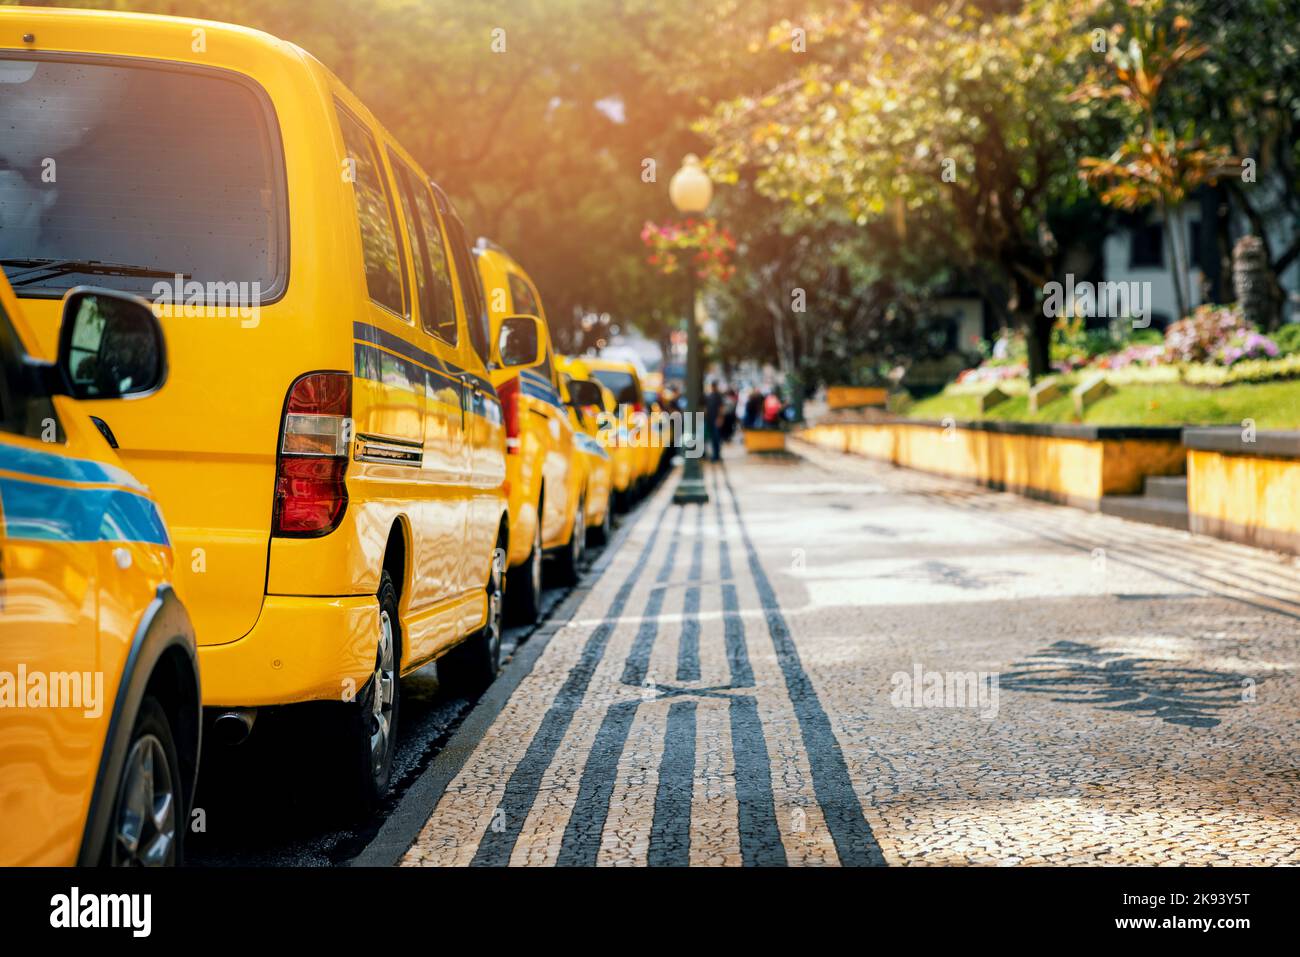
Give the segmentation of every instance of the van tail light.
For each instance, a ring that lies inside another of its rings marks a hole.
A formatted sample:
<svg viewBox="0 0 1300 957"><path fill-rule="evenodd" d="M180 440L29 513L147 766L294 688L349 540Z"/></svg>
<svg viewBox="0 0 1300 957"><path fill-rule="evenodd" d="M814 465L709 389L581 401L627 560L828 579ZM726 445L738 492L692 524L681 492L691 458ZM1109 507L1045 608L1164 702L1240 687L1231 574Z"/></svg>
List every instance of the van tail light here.
<svg viewBox="0 0 1300 957"><path fill-rule="evenodd" d="M502 406L503 418L506 434L506 449L509 454L518 454L521 446L520 435L519 406L520 380L517 376L502 383L497 389L497 394Z"/></svg>
<svg viewBox="0 0 1300 957"><path fill-rule="evenodd" d="M273 517L273 535L289 537L314 537L326 535L339 525L348 502L345 480L351 436L350 429L352 377L349 373L321 372L303 375L293 383L287 396L280 437Z"/></svg>

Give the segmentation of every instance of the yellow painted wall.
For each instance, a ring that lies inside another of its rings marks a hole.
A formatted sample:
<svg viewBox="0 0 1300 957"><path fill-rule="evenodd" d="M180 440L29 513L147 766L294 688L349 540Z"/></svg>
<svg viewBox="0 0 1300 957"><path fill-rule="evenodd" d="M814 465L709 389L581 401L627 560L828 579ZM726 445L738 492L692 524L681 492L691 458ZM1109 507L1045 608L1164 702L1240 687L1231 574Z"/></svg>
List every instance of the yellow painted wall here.
<svg viewBox="0 0 1300 957"><path fill-rule="evenodd" d="M1144 475L1180 474L1185 466L1182 446L1177 440L1090 440L991 432L957 427L946 428L916 423L893 422L873 424L832 424L815 426L803 432L802 437L821 446L886 461L909 468L967 479L983 484L1095 509L1102 495L1140 493Z"/></svg>
<svg viewBox="0 0 1300 957"><path fill-rule="evenodd" d="M783 451L785 447L785 432L778 430L744 430L744 437L746 452L768 452Z"/></svg>
<svg viewBox="0 0 1300 957"><path fill-rule="evenodd" d="M1266 547L1300 551L1300 460L1229 454L1194 449L1188 451L1188 497L1192 531L1217 535Z"/></svg>
<svg viewBox="0 0 1300 957"><path fill-rule="evenodd" d="M827 390L827 403L831 410L869 406L885 406L887 399L887 390L883 388L868 387L831 386Z"/></svg>

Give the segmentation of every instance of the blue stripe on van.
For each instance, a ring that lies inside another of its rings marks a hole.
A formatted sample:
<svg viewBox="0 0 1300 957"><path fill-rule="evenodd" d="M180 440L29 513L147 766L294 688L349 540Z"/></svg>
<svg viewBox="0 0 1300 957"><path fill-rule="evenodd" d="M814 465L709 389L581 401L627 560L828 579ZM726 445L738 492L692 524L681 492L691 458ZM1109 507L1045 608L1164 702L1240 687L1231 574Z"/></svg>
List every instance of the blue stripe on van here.
<svg viewBox="0 0 1300 957"><path fill-rule="evenodd" d="M526 378L521 378L522 391L531 397L536 398L553 406L561 412L565 411L559 396L553 387L540 385L534 380Z"/></svg>
<svg viewBox="0 0 1300 957"><path fill-rule="evenodd" d="M460 376L467 376L488 392L494 392L491 382L487 379L444 360L435 354L422 349L398 336L366 323L358 321L354 323L354 339L379 346L391 352L399 354L420 364L430 371L446 377L458 380Z"/></svg>
<svg viewBox="0 0 1300 957"><path fill-rule="evenodd" d="M93 488L76 488L32 482L0 476L0 512L3 518L4 537L11 540L29 540L71 542L140 542L170 546L168 534L157 506L147 497L119 489Z"/></svg>
<svg viewBox="0 0 1300 957"><path fill-rule="evenodd" d="M457 377L426 368L417 362L362 342L354 342L354 373L357 377L379 382L389 386L434 397L442 390L450 390L455 394L443 399L454 406L463 402L463 385ZM485 392L481 390L475 393L472 413L483 417L493 424L500 425L503 421L501 406L494 392Z"/></svg>
<svg viewBox="0 0 1300 957"><path fill-rule="evenodd" d="M581 432L575 431L574 438L577 447L590 454L596 455L601 458L609 458L609 453L603 444L595 438L585 433Z"/></svg>
<svg viewBox="0 0 1300 957"><path fill-rule="evenodd" d="M0 468L37 477L83 483L113 484L144 491L144 487L135 477L125 470L113 465L92 460L77 459L56 453L4 444L0 444Z"/></svg>

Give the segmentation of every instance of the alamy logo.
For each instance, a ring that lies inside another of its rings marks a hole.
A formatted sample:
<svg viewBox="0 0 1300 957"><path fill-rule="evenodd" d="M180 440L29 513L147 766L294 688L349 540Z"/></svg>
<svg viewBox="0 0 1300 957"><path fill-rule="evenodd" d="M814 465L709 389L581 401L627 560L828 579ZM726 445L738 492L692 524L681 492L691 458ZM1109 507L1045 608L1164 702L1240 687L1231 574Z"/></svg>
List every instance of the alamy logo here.
<svg viewBox="0 0 1300 957"><path fill-rule="evenodd" d="M912 672L898 671L891 676L891 704L897 708L964 708L979 709L982 720L993 720L998 713L999 677L998 672L944 672L924 670L920 663L916 663Z"/></svg>
<svg viewBox="0 0 1300 957"><path fill-rule="evenodd" d="M159 318L216 318L239 317L243 328L254 328L260 323L261 282L199 282L195 280L186 281L183 274L176 274L171 282L159 281L154 284L152 290L154 313Z"/></svg>
<svg viewBox="0 0 1300 957"><path fill-rule="evenodd" d="M103 687L104 677L102 672L56 672L28 671L26 664L20 663L16 672L0 671L0 708L24 709L29 708L81 709L86 718L98 718L103 712Z"/></svg>
<svg viewBox="0 0 1300 957"><path fill-rule="evenodd" d="M1132 318L1134 328L1148 328L1151 320L1151 283L1146 281L1106 282L1094 283L1087 281L1076 283L1073 273L1066 275L1066 283L1050 282L1044 286L1043 316L1054 318Z"/></svg>
<svg viewBox="0 0 1300 957"><path fill-rule="evenodd" d="M699 458L705 453L705 430L704 413L698 412L692 417L677 411L661 413L653 419L644 412L629 411L628 406L620 405L617 414L603 411L596 415L599 441L607 447L621 446L637 448L658 448L681 447L685 458ZM686 425L692 422L695 428L687 430Z"/></svg>
<svg viewBox="0 0 1300 957"><path fill-rule="evenodd" d="M148 937L151 932L151 894L82 894L75 885L68 894L56 894L51 899L50 925L54 928L66 929L87 928L131 928L134 937Z"/></svg>

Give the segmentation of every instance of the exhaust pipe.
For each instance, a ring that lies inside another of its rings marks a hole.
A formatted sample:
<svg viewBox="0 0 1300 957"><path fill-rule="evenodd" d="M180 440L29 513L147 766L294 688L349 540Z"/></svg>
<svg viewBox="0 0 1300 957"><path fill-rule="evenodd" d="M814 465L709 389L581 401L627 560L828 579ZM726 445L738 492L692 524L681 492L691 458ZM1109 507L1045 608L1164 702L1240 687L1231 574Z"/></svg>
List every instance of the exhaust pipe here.
<svg viewBox="0 0 1300 957"><path fill-rule="evenodd" d="M217 743L232 747L243 743L250 736L257 714L257 708L239 708L226 710L218 714L213 723L213 733Z"/></svg>

